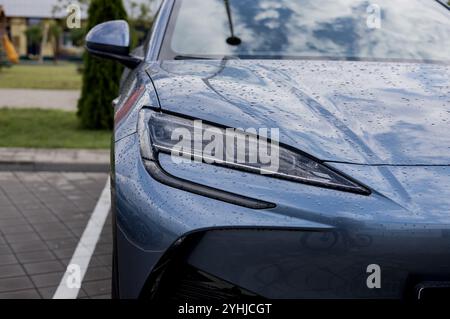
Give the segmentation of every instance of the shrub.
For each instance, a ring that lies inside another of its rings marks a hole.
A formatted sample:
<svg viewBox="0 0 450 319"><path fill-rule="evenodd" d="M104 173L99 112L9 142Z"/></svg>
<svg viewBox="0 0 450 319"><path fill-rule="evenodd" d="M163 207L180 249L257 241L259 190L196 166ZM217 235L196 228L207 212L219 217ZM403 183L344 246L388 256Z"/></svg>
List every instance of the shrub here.
<svg viewBox="0 0 450 319"><path fill-rule="evenodd" d="M84 53L84 66L82 90L81 97L78 103L78 115L81 121L83 127L91 129L104 129L113 127L113 109L111 103L114 98L118 95L119 83L122 71L122 67L117 62L99 59ZM89 30L98 24L107 21L127 18L126 12L123 5L122 0L92 0L89 7L88 14L89 15L87 29Z"/></svg>

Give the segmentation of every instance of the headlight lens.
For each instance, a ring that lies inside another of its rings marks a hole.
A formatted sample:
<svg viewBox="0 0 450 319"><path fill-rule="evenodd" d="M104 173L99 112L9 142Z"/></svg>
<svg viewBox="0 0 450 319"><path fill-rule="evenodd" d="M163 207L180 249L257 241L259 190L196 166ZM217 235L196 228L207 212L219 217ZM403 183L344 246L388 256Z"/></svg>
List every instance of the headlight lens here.
<svg viewBox="0 0 450 319"><path fill-rule="evenodd" d="M227 129L195 120L143 108L140 115L139 129L142 155L144 159L155 160L158 152L171 154L174 161L196 161L223 166L292 181L362 194L368 194L371 192L348 177L332 169L308 155L280 145L275 141L267 137L267 130L263 130L264 134L257 134L256 130Z"/></svg>

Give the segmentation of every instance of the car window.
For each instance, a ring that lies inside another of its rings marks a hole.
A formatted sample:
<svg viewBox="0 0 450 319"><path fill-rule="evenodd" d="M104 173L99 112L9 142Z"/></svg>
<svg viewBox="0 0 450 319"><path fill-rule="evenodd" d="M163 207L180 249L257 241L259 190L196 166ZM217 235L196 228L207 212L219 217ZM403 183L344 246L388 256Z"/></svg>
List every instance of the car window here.
<svg viewBox="0 0 450 319"><path fill-rule="evenodd" d="M322 58L333 59L424 61L449 61L450 45L450 11L446 6L436 0L378 0L374 1L350 0L332 0L327 1L309 0L177 0L175 5L164 41L161 55L162 59L235 56L242 58L260 58L283 59L297 58L308 59Z"/></svg>

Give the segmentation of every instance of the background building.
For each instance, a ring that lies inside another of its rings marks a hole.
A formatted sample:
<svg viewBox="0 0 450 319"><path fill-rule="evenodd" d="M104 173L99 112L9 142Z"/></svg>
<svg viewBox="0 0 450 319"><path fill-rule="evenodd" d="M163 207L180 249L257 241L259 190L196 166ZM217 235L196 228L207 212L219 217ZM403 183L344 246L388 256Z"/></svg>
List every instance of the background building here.
<svg viewBox="0 0 450 319"><path fill-rule="evenodd" d="M57 0L0 0L0 6L2 6L6 17L6 32L14 46L17 52L21 58L28 58L38 56L42 48L42 54L44 58L53 58L56 46L59 54L66 55L78 55L82 50L80 46L73 43L72 38L72 30L68 29L64 21L67 15L67 11L55 9L62 4ZM58 33L57 39L49 37L47 41L39 41L39 37L52 26L56 21L61 28L61 32ZM81 13L82 23L87 19L85 7L81 6ZM39 36L39 29L41 32Z"/></svg>

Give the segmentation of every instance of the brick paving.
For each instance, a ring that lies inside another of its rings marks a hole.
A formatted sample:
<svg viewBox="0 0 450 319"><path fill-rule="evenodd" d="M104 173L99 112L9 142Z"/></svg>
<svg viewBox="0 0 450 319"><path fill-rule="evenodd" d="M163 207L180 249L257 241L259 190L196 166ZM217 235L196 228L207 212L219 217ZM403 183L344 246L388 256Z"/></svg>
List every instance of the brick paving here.
<svg viewBox="0 0 450 319"><path fill-rule="evenodd" d="M52 298L95 206L107 178L106 173L17 172L0 172L0 298ZM111 257L112 249L111 220L108 218L97 247L92 258L78 297L83 298L110 298Z"/></svg>

